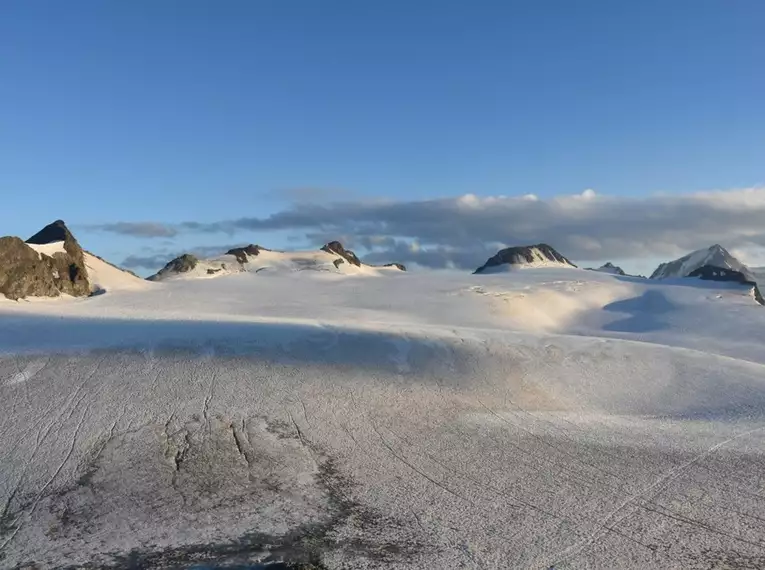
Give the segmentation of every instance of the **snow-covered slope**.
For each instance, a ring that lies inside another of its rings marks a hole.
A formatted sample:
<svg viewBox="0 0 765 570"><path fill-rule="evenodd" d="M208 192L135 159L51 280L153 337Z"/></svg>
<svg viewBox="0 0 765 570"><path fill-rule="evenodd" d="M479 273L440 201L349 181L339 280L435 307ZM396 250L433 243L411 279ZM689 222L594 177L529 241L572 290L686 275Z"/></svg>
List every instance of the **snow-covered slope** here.
<svg viewBox="0 0 765 570"><path fill-rule="evenodd" d="M489 259L480 267L476 269L474 273L499 273L521 268L560 267L577 267L548 244L536 244L538 245L512 247L503 249Z"/></svg>
<svg viewBox="0 0 765 570"><path fill-rule="evenodd" d="M756 280L748 268L721 246L716 244L708 248L697 250L674 261L660 264L650 277L652 279L659 279L685 277L695 270L705 266L710 266L731 269L742 273L753 281Z"/></svg>
<svg viewBox="0 0 765 570"><path fill-rule="evenodd" d="M283 252L270 250L256 246L249 246L249 248L238 248L237 252L204 259L194 259L189 263L180 263L176 260L171 261L165 268L149 279L156 281L163 281L169 279L182 279L209 278L241 273L318 271L349 275L376 275L393 271L400 273L400 269L394 266L372 266L361 263L357 265L350 262L339 254L324 250Z"/></svg>
<svg viewBox="0 0 765 570"><path fill-rule="evenodd" d="M99 257L89 252L85 251L84 258L91 287L94 293L110 292L131 290L144 290L152 287L151 283L128 271L119 268L113 265Z"/></svg>
<svg viewBox="0 0 765 570"><path fill-rule="evenodd" d="M762 568L765 564L762 467L765 454L765 313L739 284L685 279L643 280L569 268L530 269L506 275L374 272L351 279L332 271L292 271L283 271L242 272L225 279L171 279L145 289L69 302L0 304L0 567L174 568L246 565L273 559L328 568L557 568Z"/></svg>

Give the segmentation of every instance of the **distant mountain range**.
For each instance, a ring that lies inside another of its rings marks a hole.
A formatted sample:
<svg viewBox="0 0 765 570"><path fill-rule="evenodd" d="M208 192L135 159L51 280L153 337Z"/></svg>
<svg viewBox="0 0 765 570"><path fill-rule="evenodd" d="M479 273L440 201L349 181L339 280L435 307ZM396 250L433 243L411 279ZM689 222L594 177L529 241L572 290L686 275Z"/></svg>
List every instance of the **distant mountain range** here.
<svg viewBox="0 0 765 570"><path fill-rule="evenodd" d="M0 294L10 299L19 299L27 297L86 296L110 291L133 290L151 287L151 283L171 279L208 278L240 273L319 271L340 274L376 274L389 271L398 272L406 271L406 267L398 262L380 266L365 264L353 251L346 249L339 241L333 241L314 251L276 251L253 244L232 249L218 256L203 259L187 253L172 260L156 273L145 280L82 249L63 221L58 219L24 241L17 237L0 237ZM738 260L719 244L692 252L676 260L660 264L650 277L656 279L693 277L710 280L737 282L752 287L757 299L761 300L756 283L756 273ZM541 243L536 245L516 246L502 249L475 270L475 274L500 273L523 268L577 268L572 262L548 244ZM593 271L621 276L626 272L609 261ZM757 269L765 276L765 268Z"/></svg>
<svg viewBox="0 0 765 570"><path fill-rule="evenodd" d="M587 268L588 270L617 275L625 276L626 274L621 268L612 264L610 261L598 268Z"/></svg>
<svg viewBox="0 0 765 570"><path fill-rule="evenodd" d="M158 272L147 279L151 281L161 281L169 279L215 277L237 273L255 272L302 271L321 271L342 274L370 274L382 271L406 271L406 267L399 263L392 263L380 266L376 266L363 263L353 251L347 250L339 241L332 241L325 245L319 251L302 251L284 252L272 250L253 244L243 247L232 249L219 256L201 259L187 253L172 260Z"/></svg>

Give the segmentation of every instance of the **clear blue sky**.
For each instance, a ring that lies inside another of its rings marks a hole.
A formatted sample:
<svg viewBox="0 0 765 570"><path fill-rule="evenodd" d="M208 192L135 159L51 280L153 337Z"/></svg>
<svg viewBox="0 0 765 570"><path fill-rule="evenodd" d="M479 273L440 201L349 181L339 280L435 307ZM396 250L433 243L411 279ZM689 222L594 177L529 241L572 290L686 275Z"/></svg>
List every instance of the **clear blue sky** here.
<svg viewBox="0 0 765 570"><path fill-rule="evenodd" d="M73 226L118 221L209 221L241 216L264 216L281 208L279 191L309 188L404 200L463 194L535 194L542 197L579 192L588 187L613 195L740 187L762 183L765 136L765 3L761 0L541 0L537 1L191 0L2 0L0 10L0 234L32 234L41 224L61 216ZM130 249L115 237L102 235L106 249Z"/></svg>

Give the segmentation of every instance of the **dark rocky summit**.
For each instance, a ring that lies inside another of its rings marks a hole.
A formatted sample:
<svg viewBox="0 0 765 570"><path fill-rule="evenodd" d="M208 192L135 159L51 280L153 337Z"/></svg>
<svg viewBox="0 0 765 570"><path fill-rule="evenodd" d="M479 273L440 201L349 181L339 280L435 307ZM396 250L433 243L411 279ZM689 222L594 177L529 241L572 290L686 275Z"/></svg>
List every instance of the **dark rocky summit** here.
<svg viewBox="0 0 765 570"><path fill-rule="evenodd" d="M227 255L234 255L239 263L243 264L248 262L248 256L255 256L259 255L260 251L266 250L259 245L251 244L245 247L233 248L226 252Z"/></svg>
<svg viewBox="0 0 765 570"><path fill-rule="evenodd" d="M364 265L353 251L345 249L343 245L338 241L332 241L323 246L321 250L329 253L338 255L342 257L332 261L337 269L342 263L347 262L352 265L359 267ZM381 266L384 267L395 267L402 271L406 271L406 267L400 263L387 263ZM373 265L370 267L381 267Z"/></svg>
<svg viewBox="0 0 765 570"><path fill-rule="evenodd" d="M497 254L487 260L485 264L474 271L475 274L483 273L492 268L504 265L520 267L526 265L530 266L559 265L577 267L548 244L539 244L534 245L511 247L500 250Z"/></svg>
<svg viewBox="0 0 765 570"><path fill-rule="evenodd" d="M86 296L91 294L91 285L89 281L82 249L63 221L57 220L24 242L18 237L8 237L0 238L0 293L11 299L15 300L29 296L55 297L61 294L68 294L74 296ZM31 245L44 245L61 241L63 250L50 254L38 253Z"/></svg>
<svg viewBox="0 0 765 570"><path fill-rule="evenodd" d="M620 267L616 266L610 262L606 262L605 264L598 268L587 268L587 270L600 272L623 276L626 276L626 274Z"/></svg>
<svg viewBox="0 0 765 570"><path fill-rule="evenodd" d="M26 240L26 243L32 244L41 245L57 242L70 240L74 241L74 237L68 229L64 221L59 219L46 226L41 230Z"/></svg>
<svg viewBox="0 0 765 570"><path fill-rule="evenodd" d="M150 281L159 281L171 274L185 273L194 269L199 261L198 258L190 254L184 254L167 263L159 272L147 278Z"/></svg>
<svg viewBox="0 0 765 570"><path fill-rule="evenodd" d="M340 256L352 265L359 267L363 264L362 263L353 251L345 249L339 241L332 241L323 246L320 250L330 253L335 254Z"/></svg>
<svg viewBox="0 0 765 570"><path fill-rule="evenodd" d="M724 268L711 265L705 265L694 270L688 274L687 278L698 278L704 280L739 283L752 288L752 292L755 299L760 305L765 305L765 300L762 296L756 282L743 272L738 271L728 268Z"/></svg>

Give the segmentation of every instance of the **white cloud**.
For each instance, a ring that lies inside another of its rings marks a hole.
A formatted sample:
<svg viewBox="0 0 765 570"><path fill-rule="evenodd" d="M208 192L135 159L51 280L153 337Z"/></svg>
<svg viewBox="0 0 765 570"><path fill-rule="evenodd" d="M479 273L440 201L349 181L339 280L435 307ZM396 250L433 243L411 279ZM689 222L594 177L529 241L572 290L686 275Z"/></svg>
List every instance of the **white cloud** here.
<svg viewBox="0 0 765 570"><path fill-rule="evenodd" d="M588 188L589 189L585 189L580 196L584 199L593 199L597 196L595 190Z"/></svg>
<svg viewBox="0 0 765 570"><path fill-rule="evenodd" d="M675 195L655 195L637 198L597 194L590 188L578 194L542 199L530 194L486 197L469 194L460 197L415 201L363 201L315 204L296 204L285 210L263 218L244 218L208 223L191 222L166 226L167 232L154 228L158 235L169 235L173 232L245 234L249 232L287 231L301 234L317 245L334 238L367 251L367 256L376 261L401 261L435 267L455 266L472 269L483 263L488 256L496 252L497 244L517 245L547 242L574 261L586 264L592 261L633 259L669 259L717 242L730 249L746 251L751 258L765 246L765 187L752 188L701 192ZM126 226L112 223L111 230L120 233Z"/></svg>

